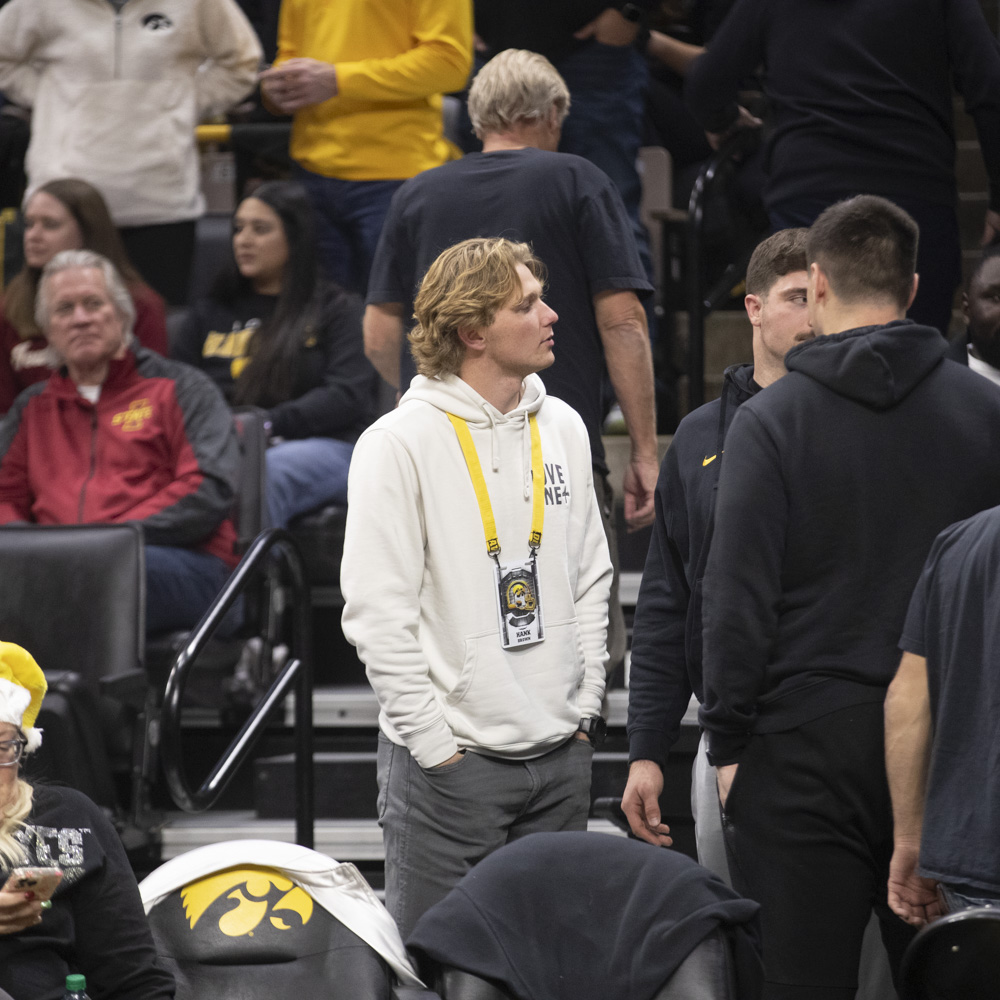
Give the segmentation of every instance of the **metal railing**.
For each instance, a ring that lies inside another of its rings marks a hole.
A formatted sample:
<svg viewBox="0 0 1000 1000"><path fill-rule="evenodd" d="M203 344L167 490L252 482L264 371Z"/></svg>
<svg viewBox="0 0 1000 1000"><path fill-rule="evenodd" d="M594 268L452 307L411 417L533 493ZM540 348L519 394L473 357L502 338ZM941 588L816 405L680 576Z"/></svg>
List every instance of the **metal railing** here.
<svg viewBox="0 0 1000 1000"><path fill-rule="evenodd" d="M691 191L688 207L687 246L688 326L688 373L689 413L704 403L705 326L707 317L726 297L743 275L753 248L738 253L737 259L728 265L723 275L711 288L707 288L706 265L705 215L707 202L720 178L735 158L749 152L760 140L756 129L742 128L733 133L710 158L700 172Z"/></svg>
<svg viewBox="0 0 1000 1000"><path fill-rule="evenodd" d="M162 708L160 742L163 767L172 798L179 808L192 813L207 810L216 802L261 737L270 715L294 686L296 694L294 747L296 784L295 841L303 847L313 848L315 815L313 749L313 673L308 588L298 547L287 531L273 529L260 534L251 545L227 583L175 659L166 686ZM212 770L196 790L192 790L185 772L181 728L184 688L202 650L240 596L257 580L264 566L276 563L289 587L291 624L288 659Z"/></svg>

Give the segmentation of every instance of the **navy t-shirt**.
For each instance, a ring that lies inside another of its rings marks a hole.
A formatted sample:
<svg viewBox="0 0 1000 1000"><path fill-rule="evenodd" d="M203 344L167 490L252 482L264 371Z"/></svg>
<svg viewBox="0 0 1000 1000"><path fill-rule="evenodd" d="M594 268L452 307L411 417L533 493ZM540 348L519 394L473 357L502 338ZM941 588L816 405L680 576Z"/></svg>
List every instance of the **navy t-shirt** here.
<svg viewBox="0 0 1000 1000"><path fill-rule="evenodd" d="M1000 702L1000 507L992 508L947 528L936 539L912 597L899 647L927 659L930 701L934 732L920 856L920 874L943 882L984 889L988 895L1000 895L1000 791L997 786L997 764L1000 748L996 709Z"/></svg>
<svg viewBox="0 0 1000 1000"><path fill-rule="evenodd" d="M404 317L411 318L413 297L426 270L444 249L467 238L497 236L530 244L549 272L544 298L558 315L555 332L555 364L540 373L548 393L569 403L582 417L589 432L595 465L606 471L601 437L604 353L591 302L596 293L609 290L651 291L619 193L604 172L579 156L529 148L472 154L410 179L396 192L384 225L369 280L368 303L403 303ZM416 371L407 349L402 360L401 385L405 387Z"/></svg>

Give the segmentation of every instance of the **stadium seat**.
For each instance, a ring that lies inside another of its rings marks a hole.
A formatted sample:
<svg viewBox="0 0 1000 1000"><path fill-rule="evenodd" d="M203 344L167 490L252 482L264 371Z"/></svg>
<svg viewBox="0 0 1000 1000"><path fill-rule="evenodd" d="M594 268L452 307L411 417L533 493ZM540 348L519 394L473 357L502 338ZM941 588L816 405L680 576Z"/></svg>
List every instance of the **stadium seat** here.
<svg viewBox="0 0 1000 1000"><path fill-rule="evenodd" d="M328 997L332 1000L393 1000L400 982L411 987L407 995L434 996L423 990L409 963L393 921L353 864L340 864L315 851L275 841L234 841L201 848L167 862L140 883L140 891L159 955L176 979L178 1000L272 1000L276 996Z"/></svg>
<svg viewBox="0 0 1000 1000"><path fill-rule="evenodd" d="M900 997L904 1000L996 1000L1000 992L1000 908L980 907L949 914L924 927L910 944L904 956L901 968Z"/></svg>
<svg viewBox="0 0 1000 1000"><path fill-rule="evenodd" d="M755 1000L763 986L757 904L742 898L686 856L622 837L584 832L536 833L511 842L479 862L449 894L419 919L406 942L424 977L444 1000L517 1000L526 996L627 997L631 1000Z"/></svg>
<svg viewBox="0 0 1000 1000"><path fill-rule="evenodd" d="M135 524L116 525L12 526L0 531L0 637L27 647L47 675L50 691L38 723L47 733L41 750L28 761L32 774L62 781L87 793L102 806L114 809L125 797L135 755L141 753L142 733L135 727L143 713L147 689L144 656L145 571L141 529ZM116 786L112 779L113 773L122 779Z"/></svg>

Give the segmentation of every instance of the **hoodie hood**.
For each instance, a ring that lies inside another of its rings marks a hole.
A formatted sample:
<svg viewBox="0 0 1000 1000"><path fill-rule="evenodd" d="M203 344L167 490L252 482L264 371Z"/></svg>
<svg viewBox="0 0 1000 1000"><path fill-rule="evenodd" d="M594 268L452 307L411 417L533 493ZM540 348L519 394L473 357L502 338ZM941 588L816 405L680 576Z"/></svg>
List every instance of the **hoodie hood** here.
<svg viewBox="0 0 1000 1000"><path fill-rule="evenodd" d="M504 422L524 421L528 414L537 412L545 397L545 388L540 378L533 374L524 379L522 398L518 405L506 414L502 413L470 386L456 375L448 375L430 378L420 375L414 376L409 388L400 401L400 407L413 400L422 400L445 412L451 413L466 420L471 427L492 427Z"/></svg>
<svg viewBox="0 0 1000 1000"><path fill-rule="evenodd" d="M717 429L716 454L723 453L725 436L732 414L744 402L753 396L761 388L753 381L754 365L750 363L731 365L725 369Z"/></svg>
<svg viewBox="0 0 1000 1000"><path fill-rule="evenodd" d="M415 376L399 404L403 408L409 401L422 401L465 420L471 431L488 431L490 436L490 466L494 472L500 469L500 434L519 430L521 435L521 449L523 492L525 498L531 497L531 442L528 416L539 411L546 394L543 383L536 374L525 377L521 401L509 413L502 413L456 374L430 378L420 375ZM480 462L486 457L480 451Z"/></svg>
<svg viewBox="0 0 1000 1000"><path fill-rule="evenodd" d="M864 327L827 336L820 336L795 347L786 356L785 363L788 371L797 371L815 380L838 394L876 410L885 410L899 403L921 382L946 354L948 343L936 329L918 325L908 320L899 320L883 326Z"/></svg>

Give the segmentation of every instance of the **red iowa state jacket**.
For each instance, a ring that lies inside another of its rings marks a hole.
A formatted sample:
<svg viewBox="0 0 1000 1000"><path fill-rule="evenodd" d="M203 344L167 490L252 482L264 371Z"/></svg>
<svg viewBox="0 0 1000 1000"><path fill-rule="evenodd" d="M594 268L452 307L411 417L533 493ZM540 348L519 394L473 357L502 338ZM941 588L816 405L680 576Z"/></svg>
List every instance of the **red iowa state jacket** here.
<svg viewBox="0 0 1000 1000"><path fill-rule="evenodd" d="M52 524L141 522L147 544L199 548L235 565L235 532L230 519L240 456L232 416L220 392L203 372L137 347L120 360L112 362L96 406L80 396L74 383L61 371L22 393L0 425L0 524L18 521Z"/></svg>

